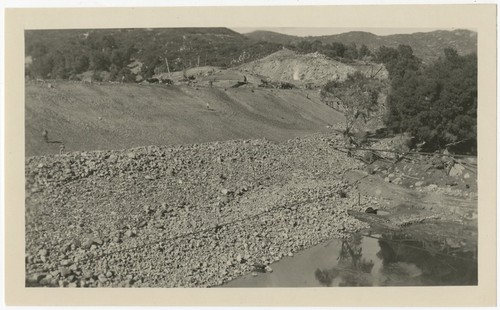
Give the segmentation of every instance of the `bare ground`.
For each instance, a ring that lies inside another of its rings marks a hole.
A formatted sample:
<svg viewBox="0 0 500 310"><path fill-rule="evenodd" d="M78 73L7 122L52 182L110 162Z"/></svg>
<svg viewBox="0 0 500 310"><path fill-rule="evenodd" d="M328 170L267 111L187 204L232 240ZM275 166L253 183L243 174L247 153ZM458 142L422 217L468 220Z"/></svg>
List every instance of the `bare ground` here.
<svg viewBox="0 0 500 310"><path fill-rule="evenodd" d="M27 285L90 287L98 286L185 287L216 286L252 271L255 265L266 266L298 251L332 238L343 238L362 229L406 230L444 239L455 247L477 248L477 204L472 191L455 196L434 192L419 191L384 181L383 175L366 173L364 164L331 147L330 142L340 143L340 136L316 134L279 143L261 140L217 142L173 147L146 147L120 151L80 152L57 155L29 157L26 163L26 259ZM367 206L387 211L386 215L365 214Z"/></svg>
<svg viewBox="0 0 500 310"><path fill-rule="evenodd" d="M147 145L168 145L198 143L222 140L266 138L277 141L282 141L298 136L327 131L327 125L341 120L343 116L320 102L318 93L314 91L307 92L296 90L258 89L240 88L242 89L177 86L122 84L92 84L61 82L52 82L53 88L48 88L46 84L26 83L25 135L26 155L58 154L60 145L58 141L63 142L67 151L122 149ZM45 143L42 134L44 129L48 130L50 143Z"/></svg>

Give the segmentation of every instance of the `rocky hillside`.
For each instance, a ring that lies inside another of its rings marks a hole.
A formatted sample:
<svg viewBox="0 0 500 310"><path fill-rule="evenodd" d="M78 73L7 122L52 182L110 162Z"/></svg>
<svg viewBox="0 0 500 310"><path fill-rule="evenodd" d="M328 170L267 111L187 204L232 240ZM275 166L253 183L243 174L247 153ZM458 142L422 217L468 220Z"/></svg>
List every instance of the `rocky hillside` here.
<svg viewBox="0 0 500 310"><path fill-rule="evenodd" d="M351 64L347 64L333 60L319 53L305 54L305 55L296 53L287 49L283 49L264 58L247 63L239 67L240 70L268 77L272 80L277 81L286 81L298 85L312 84L316 86L324 85L330 80L344 80L348 75L357 71L361 71L368 75L376 73L380 68L381 70L376 77L382 79L387 79L387 72L382 65L362 62L356 62Z"/></svg>
<svg viewBox="0 0 500 310"><path fill-rule="evenodd" d="M294 137L325 130L327 125L341 121L343 116L321 103L317 91L238 88L210 87L122 84L92 84L64 82L53 82L49 83L26 83L25 131L27 156L59 153L60 142L64 143L66 151L120 149L148 145L169 145L235 139L266 138L274 140L284 140ZM46 143L42 136L43 130L47 130L50 143ZM220 81L214 84L224 83Z"/></svg>

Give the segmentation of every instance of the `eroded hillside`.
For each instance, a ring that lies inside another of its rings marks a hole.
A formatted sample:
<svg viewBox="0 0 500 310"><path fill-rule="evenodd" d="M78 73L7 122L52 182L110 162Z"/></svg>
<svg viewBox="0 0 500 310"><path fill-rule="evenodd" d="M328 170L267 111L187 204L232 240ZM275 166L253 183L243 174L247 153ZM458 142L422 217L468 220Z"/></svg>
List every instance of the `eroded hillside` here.
<svg viewBox="0 0 500 310"><path fill-rule="evenodd" d="M298 86L302 85L311 84L315 86L323 85L330 80L343 80L350 74L360 71L367 75L376 75L377 78L383 79L387 79L387 72L383 66L384 65L360 62L351 64L347 64L333 60L319 53L305 54L299 54L289 50L284 49L266 57L240 66L240 70L268 77L272 80L277 81L285 81L293 83Z"/></svg>

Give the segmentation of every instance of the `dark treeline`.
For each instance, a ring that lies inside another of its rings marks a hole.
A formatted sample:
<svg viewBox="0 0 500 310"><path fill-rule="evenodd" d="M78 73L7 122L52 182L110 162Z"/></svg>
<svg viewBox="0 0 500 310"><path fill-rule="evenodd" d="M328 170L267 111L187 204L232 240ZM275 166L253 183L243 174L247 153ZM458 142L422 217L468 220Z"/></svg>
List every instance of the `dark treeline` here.
<svg viewBox="0 0 500 310"><path fill-rule="evenodd" d="M395 132L410 132L418 141L425 142L424 149L431 150L437 150L448 149L455 152L477 153L477 54L461 56L453 49L447 48L438 60L428 65L423 65L420 59L413 55L412 47L401 45L397 49L382 47L376 51L376 58L384 64L388 70L391 87L387 102L388 112L385 121L387 126Z"/></svg>
<svg viewBox="0 0 500 310"><path fill-rule="evenodd" d="M442 56L435 61L426 65L414 55L411 46L401 45L397 48L381 47L374 52L373 60L384 64L389 74L389 89L386 104L385 126L395 134L408 133L415 138L414 143L420 143L423 150L431 151L447 149L452 152L477 154L477 54L460 56L455 49L445 48ZM345 81L331 81L324 85L321 92L321 98L327 104L339 108L346 118L344 134L350 135L355 123L361 120L365 122L374 116L377 109L376 98L381 89L380 82L359 74L350 74Z"/></svg>
<svg viewBox="0 0 500 310"><path fill-rule="evenodd" d="M134 81L136 76L131 73L129 65L135 60L143 64L139 73L144 78L148 78L159 72L178 71L198 66L206 66L229 67L264 57L283 48L282 44L253 40L226 28L170 28L166 29L56 30L40 30L26 31L26 55L31 57L31 64L26 67L26 74L29 78L74 79L83 72L92 71L96 80L102 79L102 71L107 73L106 80L115 80ZM355 44L345 45L341 43L324 43L304 40L286 47L299 53L311 53L318 52L334 59L346 62L372 56L372 52L363 44L358 48Z"/></svg>
<svg viewBox="0 0 500 310"><path fill-rule="evenodd" d="M97 78L100 72L109 72L109 80L119 80L124 76L128 81L133 79L129 66L135 59L143 64L140 74L146 79L159 72L179 71L192 67L209 65L210 66L227 67L260 58L272 53L282 48L280 44L265 42L257 42L228 29L224 28L169 28L165 29L76 30L46 30L26 31L26 55L31 57L31 63L26 70L26 75L31 78L43 78L64 79L73 78L78 74L88 71L94 71Z"/></svg>

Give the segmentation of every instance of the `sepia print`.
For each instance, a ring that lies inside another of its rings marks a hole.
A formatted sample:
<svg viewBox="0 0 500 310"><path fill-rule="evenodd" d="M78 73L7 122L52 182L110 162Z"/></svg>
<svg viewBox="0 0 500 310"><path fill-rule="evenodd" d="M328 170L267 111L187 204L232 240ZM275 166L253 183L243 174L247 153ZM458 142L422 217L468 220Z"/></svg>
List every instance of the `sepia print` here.
<svg viewBox="0 0 500 310"><path fill-rule="evenodd" d="M477 32L473 29L386 29L292 28L167 28L75 29L25 30L25 287L152 287L169 288L212 287L457 286L478 285L477 78Z"/></svg>

